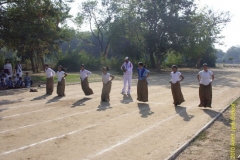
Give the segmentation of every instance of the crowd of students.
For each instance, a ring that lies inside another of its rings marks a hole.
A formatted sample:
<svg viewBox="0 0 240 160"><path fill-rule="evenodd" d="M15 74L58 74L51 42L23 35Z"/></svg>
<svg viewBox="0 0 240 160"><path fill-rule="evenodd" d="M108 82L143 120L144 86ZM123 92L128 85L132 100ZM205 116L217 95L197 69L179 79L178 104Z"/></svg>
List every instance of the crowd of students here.
<svg viewBox="0 0 240 160"><path fill-rule="evenodd" d="M22 65L21 65L19 60L17 64L15 67L14 73L12 67L12 66L9 60L7 59L6 59L3 70L0 73L0 90L10 89L19 88L31 87L32 86L32 82L31 77L30 77L28 72L27 71L24 77L23 76ZM15 77L14 75L15 72Z"/></svg>
<svg viewBox="0 0 240 160"><path fill-rule="evenodd" d="M14 80L12 76L11 65L7 59L6 61L3 72L0 76L1 76L0 89L7 89L28 87L32 85L31 77L27 73L23 80L22 76L22 67L19 62L15 68L16 76ZM199 72L197 77L199 84L199 94L200 102L199 107L211 107L212 99L212 82L214 78L212 71L208 70L207 64L205 62L203 65L203 70ZM58 96L65 96L65 78L67 74L61 65L60 65L56 74L46 63L45 67L46 79L46 94L51 95L54 90L54 76L57 75L58 82L57 85L57 92ZM138 76L137 91L137 101L148 102L148 83L147 79L150 72L145 64L139 61L137 71ZM173 104L176 106L180 105L181 103L185 101L182 93L180 83L184 78L180 72L178 71L178 67L175 65L172 66L171 78L170 82L173 99ZM121 67L123 74L123 79L124 85L121 93L124 94L130 95L131 89L131 85L133 69L133 66L128 57L126 57L124 62ZM102 69L102 78L103 86L102 90L101 99L103 101L109 102L112 83L114 76L107 72L109 68L104 66ZM90 71L86 70L84 64L82 64L80 70L80 76L81 86L83 91L86 96L93 95L93 90L89 86L88 77L92 74Z"/></svg>

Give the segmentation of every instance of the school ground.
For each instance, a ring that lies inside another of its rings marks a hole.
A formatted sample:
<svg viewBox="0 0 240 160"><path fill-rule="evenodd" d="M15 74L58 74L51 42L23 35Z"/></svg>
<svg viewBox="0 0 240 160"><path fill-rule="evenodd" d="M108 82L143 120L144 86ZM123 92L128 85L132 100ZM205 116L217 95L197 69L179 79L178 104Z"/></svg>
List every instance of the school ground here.
<svg viewBox="0 0 240 160"><path fill-rule="evenodd" d="M46 96L44 87L37 92L30 92L27 90L21 90L7 91L9 95L4 96L5 91L1 91L0 114L0 160L7 160L21 159L26 160L84 160L88 159L99 160L164 160L188 140L231 102L240 95L240 69L213 69L216 78L213 84L213 100L212 109L201 109L197 107L199 103L198 94L197 71L190 71L182 72L186 79L181 83L184 96L186 101L180 107L174 107L172 103L172 99L169 82L170 77L168 73L162 73L150 76L148 80L149 84L149 103L141 103L136 100L137 80L134 76L131 96L121 95L122 81L113 81L110 103L105 102L101 104L100 99L102 83L98 82L90 83L90 86L93 90L95 94L88 97L84 96L79 84L71 85L66 86L66 97L58 98L55 93L50 96Z"/></svg>

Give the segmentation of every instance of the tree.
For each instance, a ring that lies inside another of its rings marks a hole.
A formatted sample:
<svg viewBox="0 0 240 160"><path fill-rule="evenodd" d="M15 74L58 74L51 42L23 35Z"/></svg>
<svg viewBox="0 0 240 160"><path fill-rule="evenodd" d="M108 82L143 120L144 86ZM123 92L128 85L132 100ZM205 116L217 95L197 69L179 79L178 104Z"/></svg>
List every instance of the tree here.
<svg viewBox="0 0 240 160"><path fill-rule="evenodd" d="M37 70L38 72L38 65L40 62L43 68L44 66L44 56L48 54L57 50L60 43L61 43L69 38L68 29L63 25L66 19L70 18L69 13L70 8L68 6L64 1L60 0L24 0L22 1L12 1L7 4L4 8L4 14L2 22L2 26L0 30L1 35L0 39L3 41L3 45L11 49L17 50L19 56L29 56L31 61L32 67L33 72L35 72L35 63L36 61Z"/></svg>
<svg viewBox="0 0 240 160"><path fill-rule="evenodd" d="M93 36L97 41L98 42L95 42L91 40L83 38L81 39L87 43L91 43L98 47L100 52L100 54L103 60L103 64L105 60L106 60L109 49L109 45L112 37L109 31L110 24L113 22L117 15L119 11L118 9L119 1L110 0L101 0L100 3L96 0L92 0L92 1L83 2L81 8L81 12L78 13L78 15L76 19L76 23L82 23L83 18L85 22L89 24L90 30Z"/></svg>

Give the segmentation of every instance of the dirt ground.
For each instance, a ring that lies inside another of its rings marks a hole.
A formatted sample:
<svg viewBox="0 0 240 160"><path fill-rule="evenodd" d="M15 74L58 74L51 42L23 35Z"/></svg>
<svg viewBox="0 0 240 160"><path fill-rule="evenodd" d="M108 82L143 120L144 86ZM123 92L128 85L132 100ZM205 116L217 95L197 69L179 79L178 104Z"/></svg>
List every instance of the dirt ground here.
<svg viewBox="0 0 240 160"><path fill-rule="evenodd" d="M66 86L66 97L59 98L54 94L50 96L45 96L45 88L39 89L39 92L33 93L25 90L1 91L0 96L0 160L11 160L15 159L24 160L78 160L82 159L107 160L136 160L164 160L188 140L232 101L240 95L240 90L239 69L213 69L216 78L213 84L213 102L212 109L201 109L197 107L199 103L198 94L198 85L196 77L198 71L190 72L182 72L186 79L182 82L182 90L186 101L180 107L174 107L172 103L172 99L169 82L170 77L168 73L161 73L153 75L148 78L149 86L149 103L141 103L136 100L136 87L137 81L135 76L133 80L131 96L128 96L120 94L123 85L121 81L113 81L110 102L100 102L102 84L99 82L89 84L95 94L88 97L84 96L79 84Z"/></svg>
<svg viewBox="0 0 240 160"><path fill-rule="evenodd" d="M212 126L199 135L197 139L192 143L190 145L182 154L178 156L177 160L198 160L202 159L206 160L210 159L211 160L224 160L237 159L238 156L240 156L240 99L238 99L236 106L235 104L236 110L231 107L216 120ZM235 141L235 145L231 145L231 134L234 133ZM236 125L236 132L232 132L232 125L233 127L235 123ZM234 148L231 153L231 147L234 146ZM232 118L234 115L235 119Z"/></svg>

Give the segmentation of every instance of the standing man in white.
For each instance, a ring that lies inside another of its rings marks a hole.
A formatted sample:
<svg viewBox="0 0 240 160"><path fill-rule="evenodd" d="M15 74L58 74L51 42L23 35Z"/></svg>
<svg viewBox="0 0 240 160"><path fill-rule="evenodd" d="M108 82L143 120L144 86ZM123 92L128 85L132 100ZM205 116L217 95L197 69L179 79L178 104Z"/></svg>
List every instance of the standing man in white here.
<svg viewBox="0 0 240 160"><path fill-rule="evenodd" d="M22 64L21 66L20 60L18 60L17 65L15 67L15 71L16 75L19 74L19 77L22 77L23 73L22 68Z"/></svg>
<svg viewBox="0 0 240 160"><path fill-rule="evenodd" d="M127 94L130 94L131 88L132 75L133 71L133 66L131 62L129 61L129 57L127 57L126 56L125 61L121 67L122 71L123 69L124 74L123 78L124 82L124 86L122 90L122 94L125 94L126 93L126 89L128 85Z"/></svg>

